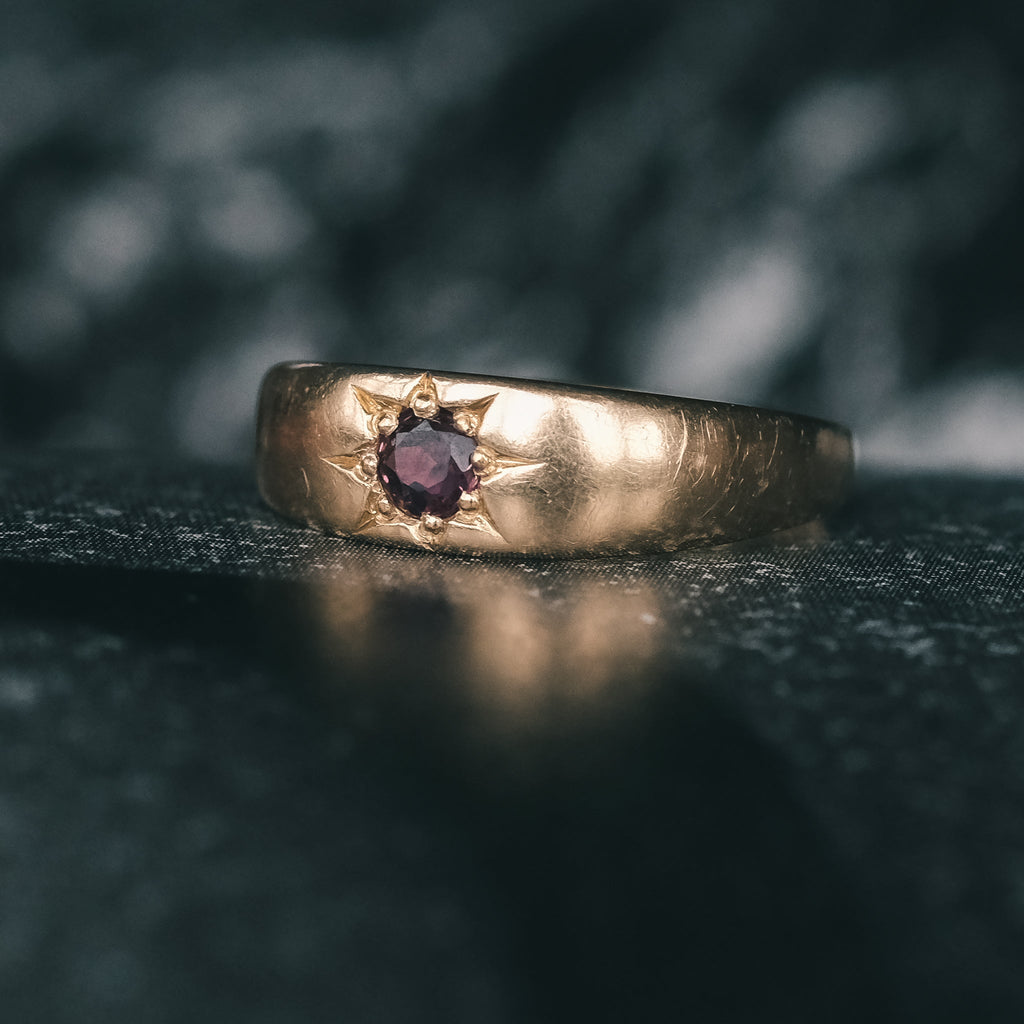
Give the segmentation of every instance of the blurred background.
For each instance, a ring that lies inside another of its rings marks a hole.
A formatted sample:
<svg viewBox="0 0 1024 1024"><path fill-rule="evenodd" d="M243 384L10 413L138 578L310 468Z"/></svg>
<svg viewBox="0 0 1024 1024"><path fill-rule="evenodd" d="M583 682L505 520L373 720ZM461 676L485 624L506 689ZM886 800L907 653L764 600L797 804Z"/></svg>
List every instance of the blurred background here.
<svg viewBox="0 0 1024 1024"><path fill-rule="evenodd" d="M5 0L0 15L0 445L125 448L225 462L250 456L254 399L263 370L278 359L331 359L552 378L786 407L847 421L856 429L871 466L1024 471L1024 284L1019 246L1024 202L1023 6L1016 0L824 4L817 0L560 0L413 0L242 4L235 0Z"/></svg>

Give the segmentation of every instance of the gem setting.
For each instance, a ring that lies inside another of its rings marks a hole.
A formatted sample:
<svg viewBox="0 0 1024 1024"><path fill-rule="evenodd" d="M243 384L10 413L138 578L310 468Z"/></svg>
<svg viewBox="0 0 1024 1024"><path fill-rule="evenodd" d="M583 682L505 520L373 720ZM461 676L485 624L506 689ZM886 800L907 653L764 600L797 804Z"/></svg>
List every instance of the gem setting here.
<svg viewBox="0 0 1024 1024"><path fill-rule="evenodd" d="M323 461L366 490L363 511L355 532L387 539L396 531L407 532L419 545L431 549L444 546L449 532L466 530L485 533L500 543L507 543L489 513L485 492L490 483L509 473L545 465L495 450L483 438L486 414L497 397L496 393L461 401L444 401L430 372L421 374L400 398L351 385L351 392L366 416L366 442L343 454L321 457Z"/></svg>
<svg viewBox="0 0 1024 1024"><path fill-rule="evenodd" d="M380 434L377 450L377 475L384 492L396 508L417 520L428 514L443 520L452 519L460 510L462 496L476 490L481 480L473 467L472 456L478 445L477 440L458 428L451 409L439 408L432 418L422 418L411 408L406 408L399 414L397 428L389 434Z"/></svg>

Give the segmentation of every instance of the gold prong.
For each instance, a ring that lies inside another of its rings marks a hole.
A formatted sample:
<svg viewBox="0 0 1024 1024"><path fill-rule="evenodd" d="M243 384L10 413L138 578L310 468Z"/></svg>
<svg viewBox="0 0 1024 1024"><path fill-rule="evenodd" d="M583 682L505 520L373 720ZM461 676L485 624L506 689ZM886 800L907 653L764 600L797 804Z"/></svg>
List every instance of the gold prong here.
<svg viewBox="0 0 1024 1024"><path fill-rule="evenodd" d="M392 503L388 498L382 496L378 499L376 507L379 515L386 519L390 519L394 517L396 513L396 509Z"/></svg>
<svg viewBox="0 0 1024 1024"><path fill-rule="evenodd" d="M426 371L419 378L407 391L403 402L404 406L412 408L418 415L422 415L416 409L418 401L425 410L432 405L435 410L429 414L436 415L436 408L439 404L439 398L436 384L430 373Z"/></svg>
<svg viewBox="0 0 1024 1024"><path fill-rule="evenodd" d="M480 497L478 491L464 491L459 499L459 508L464 512L475 512L479 510L480 506Z"/></svg>
<svg viewBox="0 0 1024 1024"><path fill-rule="evenodd" d="M428 392L421 392L414 397L411 404L414 413L419 417L423 419L429 419L437 415L439 404L435 396Z"/></svg>
<svg viewBox="0 0 1024 1024"><path fill-rule="evenodd" d="M371 452L367 452L362 458L359 465L361 471L366 477L371 478L375 476L377 472L377 457Z"/></svg>
<svg viewBox="0 0 1024 1024"><path fill-rule="evenodd" d="M397 429L398 423L398 418L392 411L385 411L375 418L375 427L376 431L379 435L384 436L391 434Z"/></svg>
<svg viewBox="0 0 1024 1024"><path fill-rule="evenodd" d="M428 392L436 395L437 388L430 371L428 371L420 375L420 376L407 392L405 404L411 404L411 398L422 392Z"/></svg>
<svg viewBox="0 0 1024 1024"><path fill-rule="evenodd" d="M424 514L420 521L422 529L428 534L434 535L438 535L444 531L447 525L445 520L430 514Z"/></svg>
<svg viewBox="0 0 1024 1024"><path fill-rule="evenodd" d="M488 448L484 446L478 446L473 452L471 456L471 463L478 476L485 476L493 472L495 463L494 453Z"/></svg>
<svg viewBox="0 0 1024 1024"><path fill-rule="evenodd" d="M469 436L476 436L479 429L479 418L464 408L457 410L454 414L454 422L457 428L463 433Z"/></svg>

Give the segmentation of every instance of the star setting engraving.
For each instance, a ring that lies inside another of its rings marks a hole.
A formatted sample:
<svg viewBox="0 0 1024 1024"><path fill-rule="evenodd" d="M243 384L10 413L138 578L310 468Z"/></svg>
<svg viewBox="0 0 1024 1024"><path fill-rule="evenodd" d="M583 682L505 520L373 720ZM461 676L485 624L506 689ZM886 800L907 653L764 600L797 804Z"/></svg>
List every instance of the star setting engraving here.
<svg viewBox="0 0 1024 1024"><path fill-rule="evenodd" d="M405 531L422 547L437 548L452 527L482 532L499 541L505 541L488 512L485 493L487 484L505 474L542 465L501 453L479 440L486 414L497 397L495 393L470 402L442 403L436 383L429 372L422 374L401 398L369 392L352 383L351 388L366 417L367 439L352 451L322 460L366 488L366 498L355 533L363 534L384 529Z"/></svg>

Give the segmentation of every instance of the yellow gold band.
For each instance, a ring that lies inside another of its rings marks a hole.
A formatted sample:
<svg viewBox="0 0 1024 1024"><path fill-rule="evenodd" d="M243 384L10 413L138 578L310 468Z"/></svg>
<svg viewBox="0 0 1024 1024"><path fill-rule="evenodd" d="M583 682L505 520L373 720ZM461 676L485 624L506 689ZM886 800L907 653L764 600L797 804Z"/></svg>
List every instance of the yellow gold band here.
<svg viewBox="0 0 1024 1024"><path fill-rule="evenodd" d="M259 406L258 477L263 499L280 514L333 534L358 535L388 543L470 554L518 553L560 556L663 552L694 545L720 543L791 527L816 519L842 501L853 472L852 441L847 429L816 419L739 406L631 392L502 378L335 364L290 363L273 367L264 380Z"/></svg>

